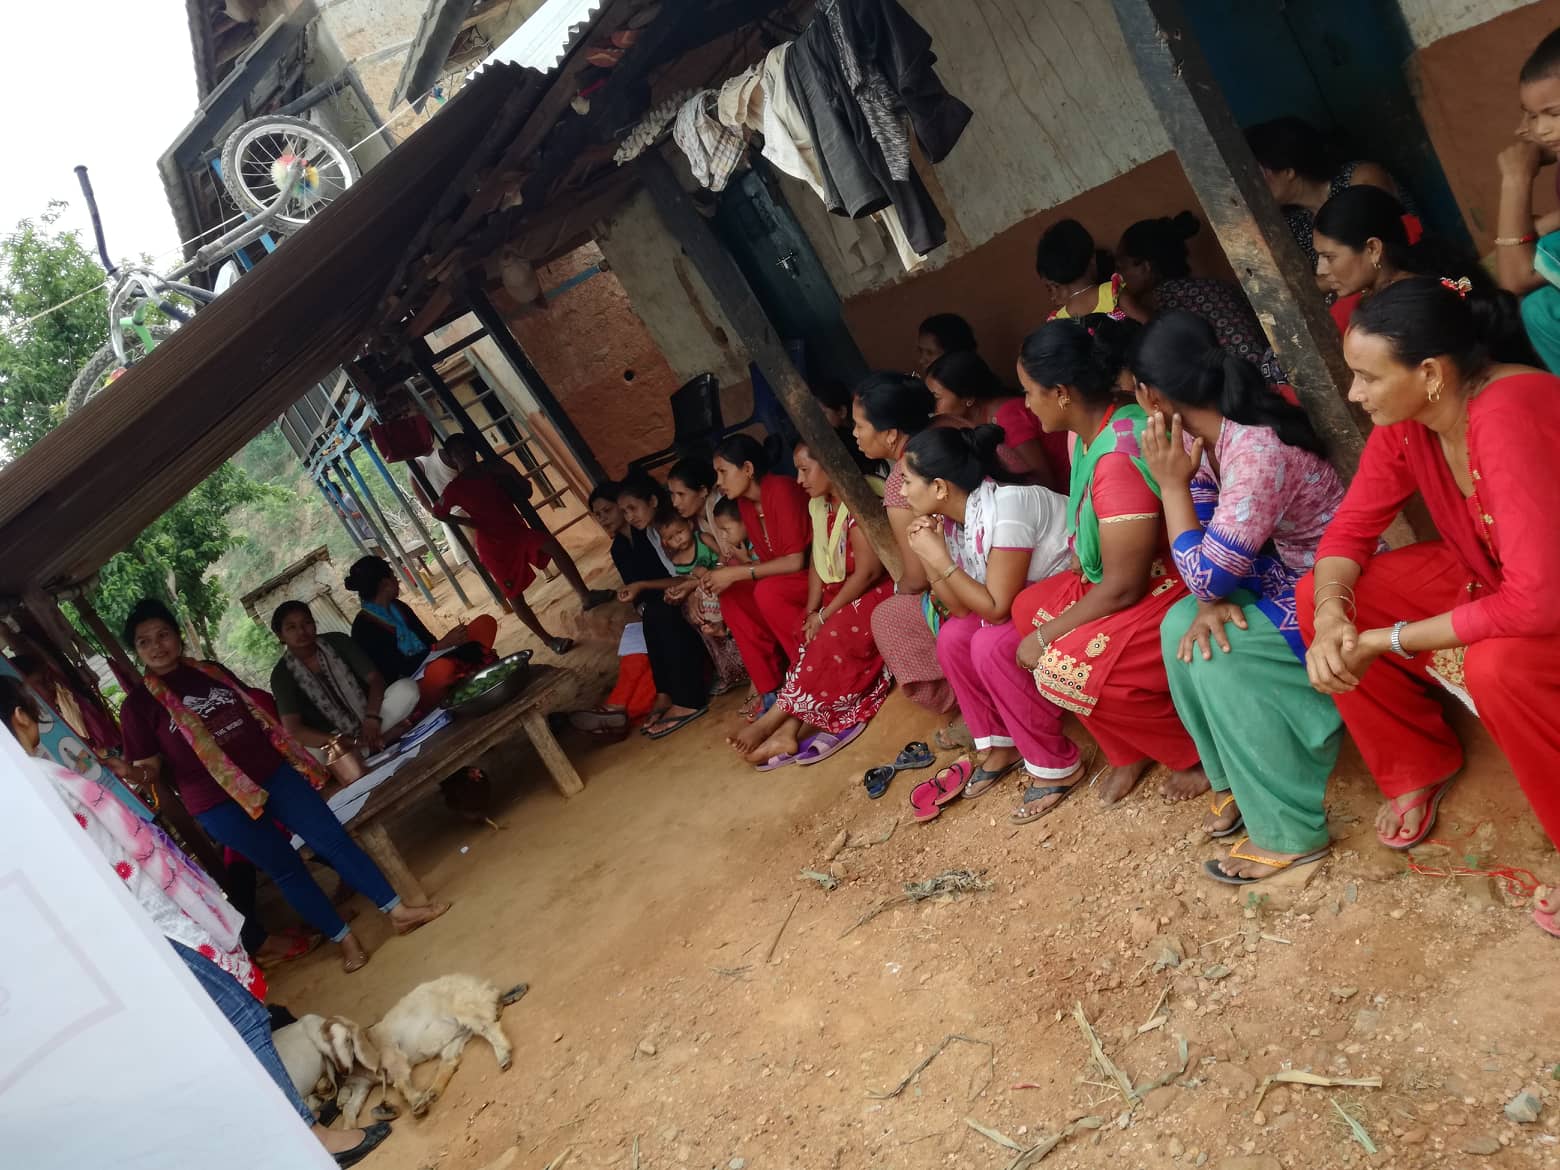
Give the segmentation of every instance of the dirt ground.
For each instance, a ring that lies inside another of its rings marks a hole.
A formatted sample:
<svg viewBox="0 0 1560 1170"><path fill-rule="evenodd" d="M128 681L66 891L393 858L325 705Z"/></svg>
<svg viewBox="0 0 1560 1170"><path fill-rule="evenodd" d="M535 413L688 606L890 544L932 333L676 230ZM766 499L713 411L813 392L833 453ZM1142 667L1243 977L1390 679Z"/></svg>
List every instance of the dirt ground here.
<svg viewBox="0 0 1560 1170"><path fill-rule="evenodd" d="M503 1016L516 1062L503 1074L480 1039L427 1119L402 1118L367 1170L479 1169L516 1147L515 1167L858 1170L1024 1167L1020 1152L1086 1117L1041 1163L1048 1168L1525 1167L1560 1166L1559 949L1491 879L1420 876L1373 841L1374 790L1350 749L1330 790L1333 858L1282 883L1231 892L1198 873L1217 851L1198 831L1202 807L1165 804L1152 774L1130 799L1108 810L1084 792L1036 827L1009 826L1013 790L953 804L931 825L912 822L907 794L926 773L901 774L881 801L866 798L860 775L941 722L895 694L861 740L823 765L758 775L725 747L741 697L719 699L706 719L663 741L602 746L565 733L587 791L564 802L526 748L493 763L499 829L466 825L431 800L390 827L427 888L454 908L419 934L396 939L365 905L358 930L376 954L364 971L345 977L329 947L273 974L273 999L293 1009L372 1021L419 981L459 971L532 990ZM1524 866L1553 882L1560 870L1497 752L1473 727L1468 779L1445 802L1436 841L1417 858L1424 865ZM989 889L893 906L847 934L854 922L913 882L961 868L978 872ZM604 615L581 628L599 640L570 665L597 679L610 667L612 644ZM1380 1087L1259 1086L1282 1069L1380 1081ZM1517 1125L1502 1110L1527 1085L1544 1103L1537 1123ZM828 891L800 871L830 872L829 845L844 831L851 843L832 863L839 887ZM606 579L600 544L582 550L587 577ZM1079 1010L1120 1078L1092 1059ZM550 613L572 609L560 581L546 585Z"/></svg>

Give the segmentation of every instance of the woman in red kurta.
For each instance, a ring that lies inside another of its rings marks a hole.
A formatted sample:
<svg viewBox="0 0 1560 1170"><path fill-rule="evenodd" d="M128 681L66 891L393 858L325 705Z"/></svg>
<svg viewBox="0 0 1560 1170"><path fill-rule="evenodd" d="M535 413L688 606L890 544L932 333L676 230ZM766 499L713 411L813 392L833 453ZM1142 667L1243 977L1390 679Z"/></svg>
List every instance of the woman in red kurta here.
<svg viewBox="0 0 1560 1170"><path fill-rule="evenodd" d="M854 738L881 707L892 682L873 638L871 617L878 604L893 593L894 584L856 519L839 499L827 474L803 442L794 451L799 484L810 498L811 549L805 622L794 662L770 711L730 741L751 762L776 767L786 764L819 762ZM800 738L809 728L817 731L808 747L798 754Z"/></svg>
<svg viewBox="0 0 1560 1170"><path fill-rule="evenodd" d="M445 488L432 514L447 523L463 525L475 529L478 558L508 599L519 619L556 654L564 654L574 646L572 639L550 635L524 597L524 591L534 579L536 569L555 562L587 610L616 596L608 590L590 591L571 557L550 533L530 527L516 506L516 491L530 496L530 485L506 461L480 462L474 442L461 432L445 440L445 452L459 473Z"/></svg>
<svg viewBox="0 0 1560 1170"><path fill-rule="evenodd" d="M1441 798L1464 761L1461 745L1432 694L1437 683L1468 701L1500 747L1551 840L1560 842L1560 614L1552 599L1560 573L1560 481L1553 468L1560 445L1560 378L1525 367L1491 362L1488 323L1505 323L1517 309L1494 294L1476 310L1455 287L1431 277L1397 281L1368 300L1357 312L1343 346L1354 377L1350 395L1376 422L1352 485L1320 546L1314 575L1301 581L1297 599L1312 684L1335 698L1342 718L1387 800L1376 820L1378 839L1388 848L1407 850L1429 836ZM1377 539L1415 490L1422 494L1441 538L1377 555ZM1553 933L1555 901L1541 900L1537 917Z"/></svg>
<svg viewBox="0 0 1560 1170"><path fill-rule="evenodd" d="M720 596L722 615L738 645L749 676L762 699L762 710L767 712L783 682L791 654L800 643L808 591L807 552L811 538L807 496L794 480L768 473L768 461L761 445L750 435L738 433L721 442L712 459L721 493L737 502L756 558L753 563L710 570L704 582Z"/></svg>

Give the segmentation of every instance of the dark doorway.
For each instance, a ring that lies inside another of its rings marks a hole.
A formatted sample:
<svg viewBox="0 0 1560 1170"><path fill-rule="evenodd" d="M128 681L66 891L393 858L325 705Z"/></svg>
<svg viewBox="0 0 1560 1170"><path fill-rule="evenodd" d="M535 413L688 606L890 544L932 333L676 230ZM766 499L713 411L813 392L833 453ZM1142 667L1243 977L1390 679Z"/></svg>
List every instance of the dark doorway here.
<svg viewBox="0 0 1560 1170"><path fill-rule="evenodd" d="M809 380L833 378L852 386L869 372L866 362L844 323L841 301L813 247L785 201L769 169L757 158L753 168L735 177L719 200L715 221L716 231L736 260L778 334L785 342L802 342L806 368L801 371Z"/></svg>
<svg viewBox="0 0 1560 1170"><path fill-rule="evenodd" d="M1285 114L1299 116L1334 136L1355 157L1381 162L1410 190L1424 219L1443 235L1467 239L1467 229L1424 126L1404 68L1414 49L1397 0L1187 0L1187 14L1237 121L1244 127Z"/></svg>

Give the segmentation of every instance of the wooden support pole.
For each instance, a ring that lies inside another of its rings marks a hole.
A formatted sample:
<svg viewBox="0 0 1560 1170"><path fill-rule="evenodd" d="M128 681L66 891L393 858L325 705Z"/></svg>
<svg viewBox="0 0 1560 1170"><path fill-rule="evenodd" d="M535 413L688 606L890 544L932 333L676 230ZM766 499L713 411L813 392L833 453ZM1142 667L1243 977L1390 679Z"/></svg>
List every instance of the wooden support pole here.
<svg viewBox="0 0 1560 1170"><path fill-rule="evenodd" d="M128 677L135 678L139 673L120 642L101 617L84 590L74 596L72 601L83 622L98 640L107 656L116 663Z"/></svg>
<svg viewBox="0 0 1560 1170"><path fill-rule="evenodd" d="M641 178L663 225L710 288L746 350L775 391L816 461L825 469L838 494L857 519L889 573L897 580L903 574L900 556L880 497L875 493L828 422L805 380L796 370L771 323L732 255L692 204L666 161L655 151L647 152L639 163Z"/></svg>
<svg viewBox="0 0 1560 1170"><path fill-rule="evenodd" d="M1345 397L1351 376L1342 358L1338 332L1318 292L1313 269L1286 224L1188 22L1181 0L1110 0L1136 68L1207 219L1253 306L1301 401L1330 450L1333 463L1345 480L1353 477L1364 441L1361 428Z"/></svg>
<svg viewBox="0 0 1560 1170"><path fill-rule="evenodd" d="M529 358L504 317L493 303L478 280L474 278L467 281L465 291L468 306L484 328L489 339L493 341L569 448L575 460L595 485L608 478L590 446Z"/></svg>

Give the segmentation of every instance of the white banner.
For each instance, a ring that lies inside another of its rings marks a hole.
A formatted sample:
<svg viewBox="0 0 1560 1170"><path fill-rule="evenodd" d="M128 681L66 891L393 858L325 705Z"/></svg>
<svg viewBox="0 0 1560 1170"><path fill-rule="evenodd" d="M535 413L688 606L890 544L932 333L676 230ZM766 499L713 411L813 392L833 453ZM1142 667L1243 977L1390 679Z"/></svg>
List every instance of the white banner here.
<svg viewBox="0 0 1560 1170"><path fill-rule="evenodd" d="M331 1170L335 1164L119 880L9 734L0 732L0 963L0 1161L19 1170L80 1170L88 1166L121 1170L208 1170L219 1165L252 1170Z"/></svg>

